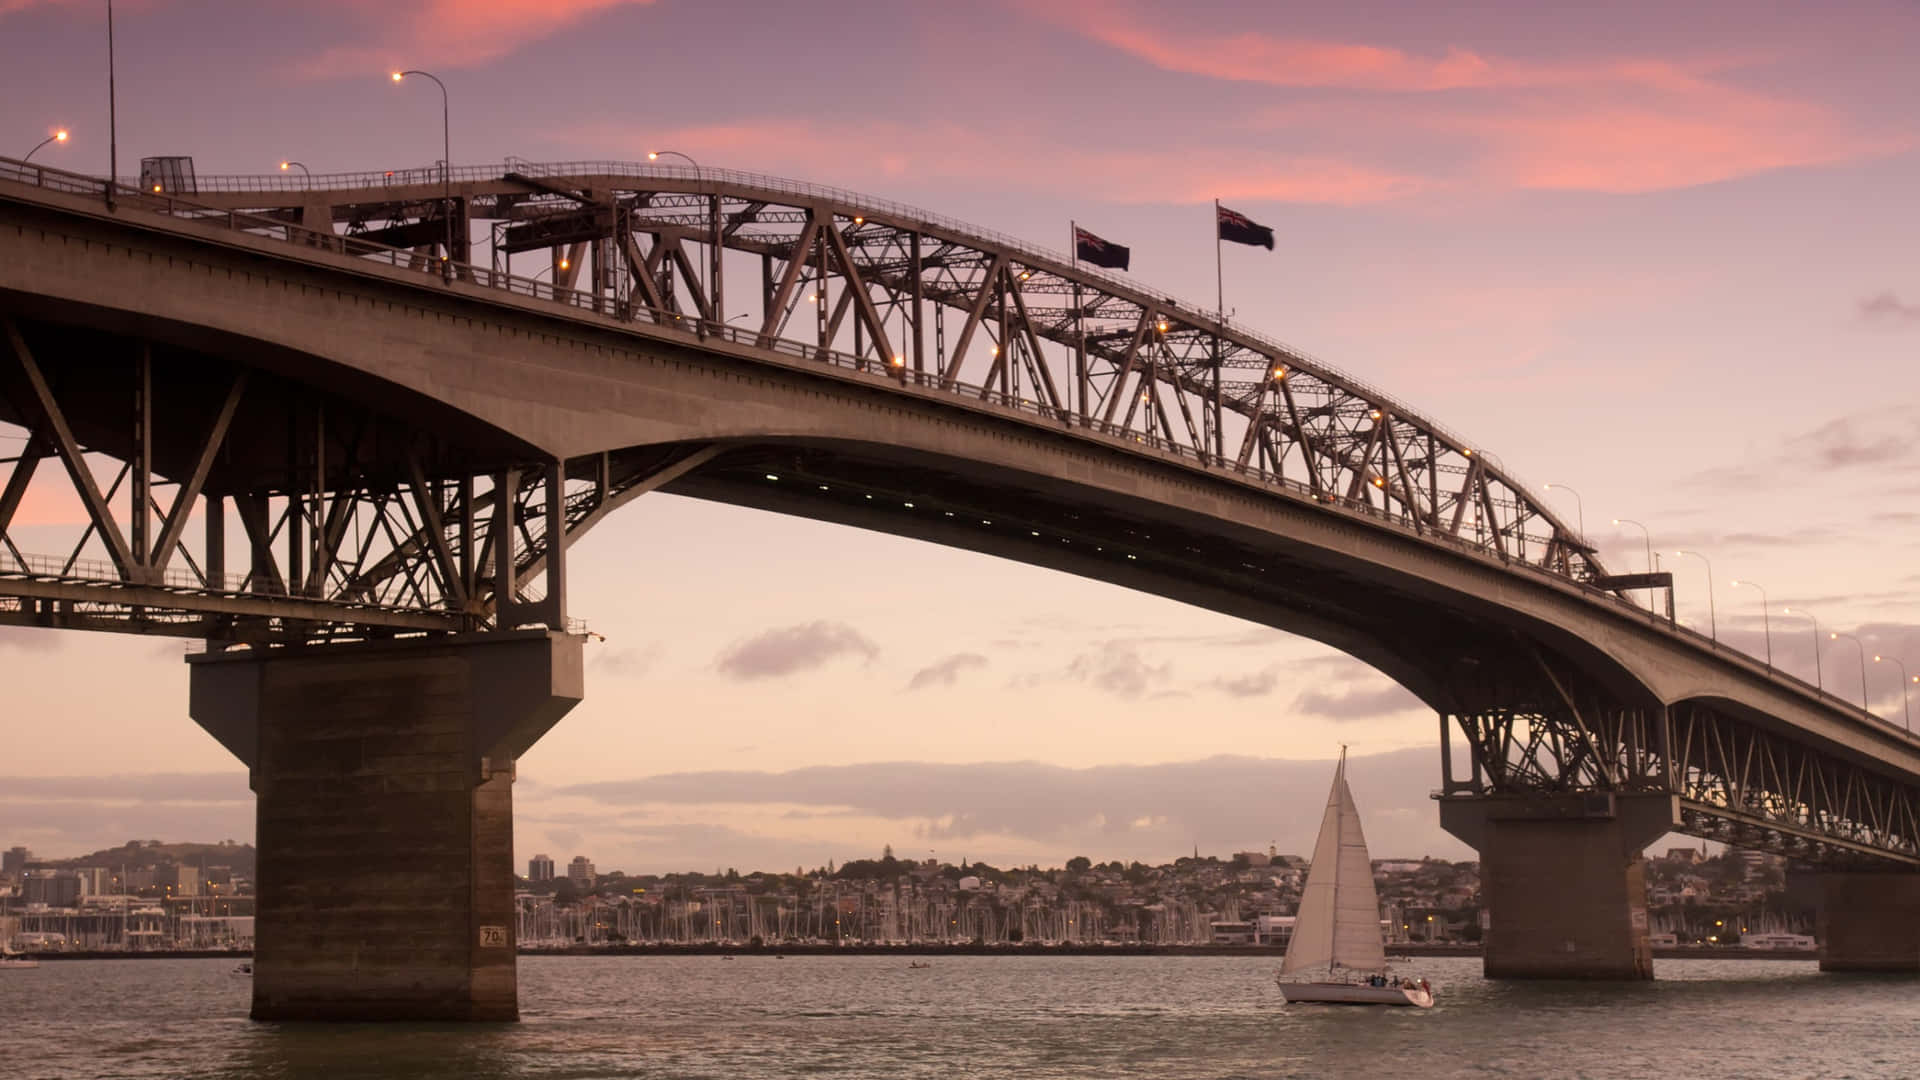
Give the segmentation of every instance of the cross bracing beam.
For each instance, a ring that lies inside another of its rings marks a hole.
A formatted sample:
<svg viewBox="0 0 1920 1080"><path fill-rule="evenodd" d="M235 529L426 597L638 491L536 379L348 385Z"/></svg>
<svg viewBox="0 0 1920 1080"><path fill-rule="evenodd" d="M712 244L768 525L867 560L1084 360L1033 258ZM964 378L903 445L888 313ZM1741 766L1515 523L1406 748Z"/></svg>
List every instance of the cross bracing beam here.
<svg viewBox="0 0 1920 1080"><path fill-rule="evenodd" d="M1683 818L1679 831L1827 865L1863 862L1920 866L1920 788L1889 775L1869 762L1843 757L1711 706L1690 703L1657 710L1605 705L1590 697L1581 702L1555 691L1556 702L1456 714L1444 718L1446 727L1464 738L1468 753L1466 777L1448 776L1442 794L1526 796L1576 792L1669 793L1680 796Z"/></svg>
<svg viewBox="0 0 1920 1080"><path fill-rule="evenodd" d="M539 551L547 476L558 469L512 438L478 429L438 405L386 390L363 397L321 390L230 359L85 326L36 320L0 309L0 447L21 446L18 454L0 461L0 622L182 635L264 643L482 629L498 623L503 606L523 622L566 625L552 562ZM503 605L481 554L495 517L468 511L469 499L485 504L505 476L526 476L512 555L517 567L538 560L540 572L516 575ZM37 551L34 543L62 533L71 549L58 555Z"/></svg>
<svg viewBox="0 0 1920 1080"><path fill-rule="evenodd" d="M746 314L772 349L781 338L891 363L914 327L943 321L926 308L944 307L950 325L926 364L950 390L977 379L968 392L1094 427L1115 422L1110 405L1146 393L1155 400L1123 434L1178 450L1207 468L1238 466L1230 447L1259 445L1260 470L1290 475L1334 500L1368 507L1414 528L1583 581L1600 574L1588 545L1478 448L1354 377L1192 306L1151 293L1130 279L1075 265L1061 256L934 215L845 192L730 171L612 164L541 166L517 161L512 169L456 168L472 216L524 217L530 198L578 208L584 191L606 204L634 208L613 228L667 254L669 270L638 274L629 258L618 280L596 286L611 302L634 297L633 315L707 333L728 321L709 299L738 254L770 258L777 287ZM437 198L439 172L321 177L299 200L326 199L338 220L406 221ZM224 207L273 211L284 201L251 179L228 190L214 177L201 185L203 196ZM1290 382L1291 411L1260 406L1262 381ZM1384 411L1400 443L1369 448L1374 433L1365 416ZM1140 349L1132 346L1130 330L1150 312L1155 330ZM1078 299L1056 310L1032 304L1043 294ZM1066 403L1057 388L1084 385L1089 391ZM811 328L790 317L798 308L817 311ZM1259 372L1258 379L1226 378L1226 372Z"/></svg>

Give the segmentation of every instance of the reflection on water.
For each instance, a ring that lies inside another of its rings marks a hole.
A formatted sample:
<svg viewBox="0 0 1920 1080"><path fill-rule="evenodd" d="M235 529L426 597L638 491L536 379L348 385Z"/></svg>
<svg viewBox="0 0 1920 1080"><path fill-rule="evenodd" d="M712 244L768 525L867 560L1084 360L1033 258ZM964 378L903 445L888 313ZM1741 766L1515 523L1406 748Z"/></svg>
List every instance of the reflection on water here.
<svg viewBox="0 0 1920 1080"><path fill-rule="evenodd" d="M927 970L910 970L907 957L742 957L731 963L715 957L533 957L520 960L523 1023L512 1025L256 1025L245 1018L251 984L223 960L48 961L35 971L0 973L0 1012L6 1034L0 1077L439 1078L664 1078L1017 1076L1024 1080L1125 1076L1164 1078L1291 1077L1909 1077L1920 1075L1920 1003L1914 979L1822 975L1807 961L1657 961L1658 982L1647 984L1497 983L1480 980L1478 959L1413 959L1401 969L1433 979L1439 1003L1432 1011L1283 1006L1271 981L1274 961L1247 957L935 957Z"/></svg>

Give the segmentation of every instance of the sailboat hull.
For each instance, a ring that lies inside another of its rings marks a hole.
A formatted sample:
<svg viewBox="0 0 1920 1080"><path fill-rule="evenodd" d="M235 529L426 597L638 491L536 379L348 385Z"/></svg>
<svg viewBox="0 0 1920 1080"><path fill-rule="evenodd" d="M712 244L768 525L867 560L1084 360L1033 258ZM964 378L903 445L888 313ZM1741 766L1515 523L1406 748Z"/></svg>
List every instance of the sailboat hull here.
<svg viewBox="0 0 1920 1080"><path fill-rule="evenodd" d="M1429 1008L1433 1005L1431 993L1417 988L1409 989L1394 986L1380 987L1342 983L1281 982L1280 989L1286 1003L1301 1003L1356 1005L1372 1005Z"/></svg>

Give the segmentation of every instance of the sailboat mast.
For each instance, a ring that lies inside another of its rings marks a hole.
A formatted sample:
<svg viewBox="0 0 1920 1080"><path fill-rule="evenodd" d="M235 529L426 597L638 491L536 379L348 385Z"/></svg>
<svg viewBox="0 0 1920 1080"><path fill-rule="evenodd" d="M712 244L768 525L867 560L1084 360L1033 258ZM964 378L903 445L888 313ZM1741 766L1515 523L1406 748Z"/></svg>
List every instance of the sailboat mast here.
<svg viewBox="0 0 1920 1080"><path fill-rule="evenodd" d="M1333 974L1337 966L1340 881L1340 853L1341 841L1344 831L1344 801L1337 797L1339 785L1344 782L1344 766L1347 748L1343 743L1336 772L1335 796L1336 810L1335 815L1334 870L1332 896L1334 933L1329 958L1329 977Z"/></svg>

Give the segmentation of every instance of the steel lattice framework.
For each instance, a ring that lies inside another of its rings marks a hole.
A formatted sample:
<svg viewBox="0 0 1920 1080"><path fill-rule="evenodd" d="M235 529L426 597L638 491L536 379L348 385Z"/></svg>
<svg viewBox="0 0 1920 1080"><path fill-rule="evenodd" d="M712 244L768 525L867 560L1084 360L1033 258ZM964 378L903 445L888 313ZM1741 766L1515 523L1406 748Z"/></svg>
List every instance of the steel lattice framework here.
<svg viewBox="0 0 1920 1080"><path fill-rule="evenodd" d="M1199 309L1034 246L885 200L753 174L607 163L538 166L513 160L504 168L455 168L461 197L445 205L439 170L316 177L312 188L282 176L203 178L195 195L122 187L120 204L420 270L611 315L968 396L1046 423L1073 426L1167 454L1198 470L1226 470L1287 493L1386 521L1433 541L1593 585L1607 582L1591 548L1484 451L1357 378ZM0 575L106 623L136 608L145 628L200 634L211 624L184 608L133 602L128 589L228 595L278 629L285 604L266 612L254 598L267 596L326 606L297 621L296 632L490 625L496 591L534 587L518 569L509 579L494 573L492 504L511 509L516 567L546 567L549 486L575 527L588 527L647 471L624 460L518 461L511 499L507 474L452 476L405 461L387 488L352 489L344 404L305 446L306 491L290 487L294 464L262 505L238 504L257 566L230 582L185 551L184 519L201 493L190 477L162 527L167 542L149 552L123 548L107 495L91 496L75 460L115 456L103 447L51 438L60 412L51 389L33 381L31 347L15 328L10 351L31 392L15 415L41 418L13 479L24 486L42 454L61 458L94 524L69 557L26 556L7 538ZM0 176L59 190L99 193L101 181L43 168L0 164ZM754 327L725 316L728 270L756 271ZM173 480L143 473L139 452L119 455L117 478L139 492ZM547 253L553 281L507 272L515 253ZM476 223L491 222L491 267L466 262ZM202 456L220 454L222 429L214 424ZM235 375L230 410L245 390L245 372ZM337 490L326 464L347 465ZM106 559L81 557L97 541Z"/></svg>
<svg viewBox="0 0 1920 1080"><path fill-rule="evenodd" d="M695 343L716 342L984 405L1022 423L1105 439L1203 473L1223 473L1333 514L1357 514L1452 551L1605 592L1657 583L1609 577L1591 548L1484 450L1354 376L1190 304L1029 244L885 200L755 174L612 163L508 164L339 176L202 178L197 193L118 189L119 205L285 242L291 255L324 250L542 301ZM722 445L619 449L559 462L451 416L423 428L349 395L244 366L183 380L164 346L0 317L0 419L22 434L0 448L11 468L0 494L0 621L158 632L260 644L532 625L565 628L565 542L627 502L726 459ZM1534 652L1537 670L1486 694L1467 689L1441 729L1465 736L1472 770L1443 794L1671 791L1681 796L1688 831L1830 863L1867 859L1920 863L1915 786L1798 741L1760 719L1705 705L1628 706ZM44 463L57 463L89 524L66 556L34 556L14 520ZM0 160L0 180L82 195L107 195L100 180ZM552 280L512 272L532 252ZM246 549L229 573L229 535ZM488 260L471 259L482 235Z"/></svg>

